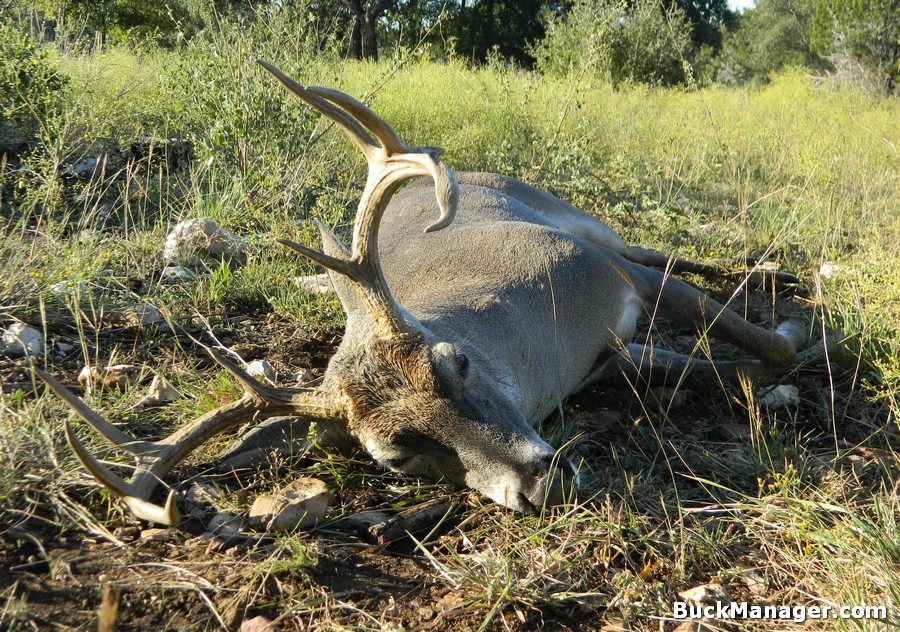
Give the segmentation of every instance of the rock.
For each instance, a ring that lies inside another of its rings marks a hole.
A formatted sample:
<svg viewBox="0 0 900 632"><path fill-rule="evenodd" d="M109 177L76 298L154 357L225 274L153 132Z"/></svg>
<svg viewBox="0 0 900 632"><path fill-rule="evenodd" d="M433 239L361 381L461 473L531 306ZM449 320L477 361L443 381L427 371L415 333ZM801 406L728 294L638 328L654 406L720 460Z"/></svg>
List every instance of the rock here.
<svg viewBox="0 0 900 632"><path fill-rule="evenodd" d="M112 325L120 327L136 328L140 328L164 322L164 318L156 308L148 304L138 304L138 305L115 309L109 313L109 321Z"/></svg>
<svg viewBox="0 0 900 632"><path fill-rule="evenodd" d="M140 536L141 539L155 541L167 541L171 539L172 529L166 528L149 528L141 531Z"/></svg>
<svg viewBox="0 0 900 632"><path fill-rule="evenodd" d="M85 366L79 374L77 379L79 383L88 388L92 387L99 383L101 383L108 387L123 390L136 382L139 376L140 368L134 365L111 365L104 368L100 368L95 366Z"/></svg>
<svg viewBox="0 0 900 632"><path fill-rule="evenodd" d="M132 410L140 410L149 407L158 406L173 401L182 397L181 393L169 384L165 379L158 375L155 375L149 387L146 395L131 407Z"/></svg>
<svg viewBox="0 0 900 632"><path fill-rule="evenodd" d="M290 379L295 383L299 385L303 385L308 384L315 381L316 377L309 369L304 368L299 370L292 375Z"/></svg>
<svg viewBox="0 0 900 632"><path fill-rule="evenodd" d="M606 433L611 429L616 427L621 423L622 417L622 412L611 410L599 410L585 414L581 421L582 425L587 432L599 434Z"/></svg>
<svg viewBox="0 0 900 632"><path fill-rule="evenodd" d="M756 394L756 402L773 410L787 406L795 406L800 403L799 392L797 386L787 385L778 385L778 386L759 389Z"/></svg>
<svg viewBox="0 0 900 632"><path fill-rule="evenodd" d="M746 569L740 572L738 576L745 585L754 598L759 599L765 597L767 590L767 583L764 577L759 574L756 570L750 569Z"/></svg>
<svg viewBox="0 0 900 632"><path fill-rule="evenodd" d="M58 297L73 296L88 293L88 287L86 283L82 282L61 281L50 285L47 289L48 293Z"/></svg>
<svg viewBox="0 0 900 632"><path fill-rule="evenodd" d="M684 622L674 628L672 632L720 632L723 628L715 621L704 619L699 620L693 620Z"/></svg>
<svg viewBox="0 0 900 632"><path fill-rule="evenodd" d="M328 295L334 294L334 289L326 273L318 275L308 275L295 277L294 282L300 287L315 294Z"/></svg>
<svg viewBox="0 0 900 632"><path fill-rule="evenodd" d="M837 263L829 262L825 262L820 266L819 273L819 277L824 280L827 280L835 278L839 276L843 273L843 266Z"/></svg>
<svg viewBox="0 0 900 632"><path fill-rule="evenodd" d="M270 363L265 360L256 360L247 364L246 371L251 377L260 378L264 381L274 382L276 376L276 372Z"/></svg>
<svg viewBox="0 0 900 632"><path fill-rule="evenodd" d="M192 269L182 266L166 266L162 272L162 280L168 283L192 282L198 280L198 275Z"/></svg>
<svg viewBox="0 0 900 632"><path fill-rule="evenodd" d="M43 336L41 332L22 323L14 323L5 329L0 340L0 353L12 356L26 356L39 357L43 356L45 349L45 344Z"/></svg>
<svg viewBox="0 0 900 632"><path fill-rule="evenodd" d="M249 512L249 525L251 529L258 531L287 532L314 526L324 518L333 496L323 481L313 478L298 478L274 495L263 494L255 500Z"/></svg>
<svg viewBox="0 0 900 632"><path fill-rule="evenodd" d="M202 261L204 257L219 259L223 257L230 258L240 255L246 250L247 244L246 240L223 228L211 220L203 218L195 218L178 223L166 238L163 254L164 259L171 261L176 265L189 266Z"/></svg>
<svg viewBox="0 0 900 632"><path fill-rule="evenodd" d="M678 593L679 597L685 602L696 605L715 605L718 603L731 603L730 595L726 587L717 583L711 583L709 584L697 586Z"/></svg>
<svg viewBox="0 0 900 632"><path fill-rule="evenodd" d="M210 521L207 527L208 531L219 537L229 538L238 536L240 532L243 522L240 517L226 512L219 512Z"/></svg>
<svg viewBox="0 0 900 632"><path fill-rule="evenodd" d="M679 408L689 401L694 395L691 391L680 388L662 387L652 388L652 394L662 407L668 410Z"/></svg>
<svg viewBox="0 0 900 632"><path fill-rule="evenodd" d="M57 341L55 344L56 350L57 348L58 353L64 355L72 351L76 348L74 345L60 341Z"/></svg>
<svg viewBox="0 0 900 632"><path fill-rule="evenodd" d="M244 620L240 625L239 632L280 632L281 627L266 617L260 615L251 619Z"/></svg>
<svg viewBox="0 0 900 632"><path fill-rule="evenodd" d="M147 304L140 304L133 307L133 318L134 326L141 327L160 322L164 320L159 311L151 305Z"/></svg>
<svg viewBox="0 0 900 632"><path fill-rule="evenodd" d="M64 169L64 173L81 178L87 177L93 174L96 168L98 161L97 157L93 156L88 156L77 163Z"/></svg>

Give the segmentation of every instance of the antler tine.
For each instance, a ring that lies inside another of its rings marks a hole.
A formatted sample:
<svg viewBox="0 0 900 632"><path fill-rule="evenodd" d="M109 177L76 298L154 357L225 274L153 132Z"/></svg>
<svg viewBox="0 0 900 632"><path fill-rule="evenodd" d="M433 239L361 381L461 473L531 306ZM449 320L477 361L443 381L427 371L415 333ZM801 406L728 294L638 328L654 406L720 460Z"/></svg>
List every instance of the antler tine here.
<svg viewBox="0 0 900 632"><path fill-rule="evenodd" d="M372 133L389 155L404 153L415 151L403 141L390 124L360 101L345 93L333 89L316 86L309 86L308 91L318 96L322 97L344 109Z"/></svg>
<svg viewBox="0 0 900 632"><path fill-rule="evenodd" d="M437 221L426 227L425 233L447 227L454 220L458 199L458 186L452 172L438 160L441 149L430 147L409 147L389 124L362 103L347 94L327 88L302 86L268 63L258 62L300 99L338 123L363 152L367 159L369 170L366 185L360 200L355 220L352 245L347 259L325 255L289 241L280 242L322 265L349 278L358 290L363 304L377 332L382 335L409 331L401 309L392 295L380 265L377 242L379 224L389 201L398 187L413 177L430 176L434 179L440 215ZM363 127L367 128L381 144L380 148Z"/></svg>
<svg viewBox="0 0 900 632"><path fill-rule="evenodd" d="M179 524L181 518L175 503L175 491L171 491L164 507L151 503L148 499L160 481L188 454L211 438L249 421L259 422L272 417L295 415L318 419L345 422L344 408L328 393L304 388L273 388L258 383L244 371L211 349L207 348L212 358L238 381L244 389L242 398L208 412L171 435L158 441L138 441L114 427L51 376L34 366L35 374L39 377L84 420L110 441L137 456L137 465L131 479L126 482L93 456L75 434L69 422L65 422L66 437L75 454L84 466L100 483L122 499L134 515L142 519L169 525Z"/></svg>
<svg viewBox="0 0 900 632"><path fill-rule="evenodd" d="M56 395L66 402L81 419L89 424L98 432L112 443L134 454L140 454L150 442L143 442L123 432L108 422L73 393L65 387L52 376L32 364L31 369Z"/></svg>
<svg viewBox="0 0 900 632"><path fill-rule="evenodd" d="M282 72L274 66L262 60L256 60L260 65L272 74L291 92L300 99L339 125L368 159L372 160L380 148L359 122L345 112L314 93L311 88L306 88Z"/></svg>

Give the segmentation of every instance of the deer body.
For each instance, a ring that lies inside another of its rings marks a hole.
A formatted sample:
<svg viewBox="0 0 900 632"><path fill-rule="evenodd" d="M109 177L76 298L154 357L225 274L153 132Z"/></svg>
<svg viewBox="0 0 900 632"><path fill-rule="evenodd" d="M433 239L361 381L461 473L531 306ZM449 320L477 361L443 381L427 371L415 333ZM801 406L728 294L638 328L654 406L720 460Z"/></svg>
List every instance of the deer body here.
<svg viewBox="0 0 900 632"><path fill-rule="evenodd" d="M427 183L412 185L395 198L382 223L381 254L386 276L398 302L416 319L422 329L437 339L457 344L475 366L491 377L497 390L512 401L524 418L534 425L559 408L563 399L577 389L604 357L612 357L620 340L631 341L641 303L628 281L629 264L618 255L568 232L524 202L494 187L466 183L473 179L488 180L494 174L459 174L460 200L455 222L440 232L422 233L431 218L434 193Z"/></svg>
<svg viewBox="0 0 900 632"><path fill-rule="evenodd" d="M627 245L605 224L552 195L510 178L493 174L451 172L439 161L440 149L407 146L387 123L349 95L323 88L304 87L264 62L259 62L300 99L334 121L367 158L370 172L359 205L349 249L322 223L323 251L278 240L325 267L347 317L346 333L318 389L272 388L258 383L211 349L210 354L244 386L241 399L204 415L171 436L156 442L137 441L106 421L48 375L35 367L35 372L86 421L109 440L138 457L135 473L127 483L89 453L66 421L68 442L87 469L141 518L168 524L180 522L174 490L163 507L148 501L152 490L180 459L211 436L253 421L292 414L305 428L313 419L323 423L332 439L357 441L383 466L404 473L468 485L501 504L522 512L565 502L577 481L576 469L537 435L532 426L559 408L564 399L586 383L625 372L631 380L659 370L743 370L790 364L802 333L789 323L771 331L754 325L671 275L669 271L716 272L717 267L671 259L658 252ZM639 316L643 313L679 321L744 348L759 360L716 364L631 344ZM402 183L422 177L395 196Z"/></svg>

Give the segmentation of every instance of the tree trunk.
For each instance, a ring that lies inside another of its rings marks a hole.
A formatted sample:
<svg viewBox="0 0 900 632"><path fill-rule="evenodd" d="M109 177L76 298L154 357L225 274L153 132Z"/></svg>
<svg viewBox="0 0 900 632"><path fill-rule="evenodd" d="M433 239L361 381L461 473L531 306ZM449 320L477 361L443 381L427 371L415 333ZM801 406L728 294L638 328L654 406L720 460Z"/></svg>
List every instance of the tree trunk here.
<svg viewBox="0 0 900 632"><path fill-rule="evenodd" d="M378 50L376 28L378 18L391 6L392 0L376 0L368 7L364 7L360 0L345 0L346 4L356 18L351 36L351 56L357 59L365 59L378 60Z"/></svg>
<svg viewBox="0 0 900 632"><path fill-rule="evenodd" d="M350 51L350 56L354 59L362 59L362 46L361 31L359 25L359 21L355 20L353 24L351 32Z"/></svg>

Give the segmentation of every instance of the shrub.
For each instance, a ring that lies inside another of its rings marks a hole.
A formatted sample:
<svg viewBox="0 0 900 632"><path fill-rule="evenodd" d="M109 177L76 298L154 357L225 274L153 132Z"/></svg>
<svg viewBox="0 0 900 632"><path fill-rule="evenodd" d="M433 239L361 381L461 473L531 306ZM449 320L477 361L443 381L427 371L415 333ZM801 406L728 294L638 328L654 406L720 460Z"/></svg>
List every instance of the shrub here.
<svg viewBox="0 0 900 632"><path fill-rule="evenodd" d="M547 35L533 50L539 69L548 74L562 76L585 73L611 80L614 84L629 83L643 83L653 85L673 85L686 82L689 72L688 60L692 51L690 27L679 7L665 8L659 0L637 0L633 3L622 0L579 0L565 18L552 18L547 27Z"/></svg>
<svg viewBox="0 0 900 632"><path fill-rule="evenodd" d="M48 53L42 49L29 37L10 22L0 20L0 154L16 150L33 138L41 122L56 108L60 93L67 80L58 73L55 64Z"/></svg>

